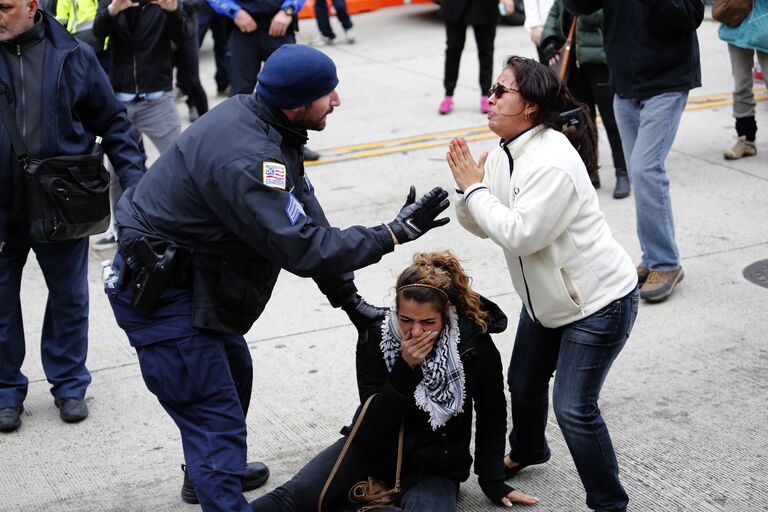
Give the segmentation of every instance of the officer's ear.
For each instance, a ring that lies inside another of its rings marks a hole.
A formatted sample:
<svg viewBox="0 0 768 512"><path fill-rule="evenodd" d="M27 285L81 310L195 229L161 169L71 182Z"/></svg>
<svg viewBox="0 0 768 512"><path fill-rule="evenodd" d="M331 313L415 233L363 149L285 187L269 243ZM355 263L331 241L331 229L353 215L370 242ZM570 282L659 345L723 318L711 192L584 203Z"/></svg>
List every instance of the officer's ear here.
<svg viewBox="0 0 768 512"><path fill-rule="evenodd" d="M289 109L281 109L285 115L288 120L294 125L297 119L302 119L304 116L307 110L311 105L305 105Z"/></svg>

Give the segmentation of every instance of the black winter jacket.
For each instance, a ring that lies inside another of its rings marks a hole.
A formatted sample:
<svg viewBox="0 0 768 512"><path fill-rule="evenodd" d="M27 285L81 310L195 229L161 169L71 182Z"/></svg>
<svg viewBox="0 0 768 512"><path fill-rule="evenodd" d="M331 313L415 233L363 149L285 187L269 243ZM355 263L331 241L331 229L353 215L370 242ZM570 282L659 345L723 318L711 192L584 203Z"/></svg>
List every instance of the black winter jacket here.
<svg viewBox="0 0 768 512"><path fill-rule="evenodd" d="M687 91L701 85L700 56L696 30L703 20L704 10L703 0L562 0L567 10L575 14L589 14L603 7L605 17L604 26L604 43L610 74L610 85L615 94L622 98L646 98L666 92Z"/></svg>
<svg viewBox="0 0 768 512"><path fill-rule="evenodd" d="M58 155L80 155L92 152L96 136L102 136L104 150L115 167L122 186L126 188L138 182L144 172L144 158L132 136L132 126L126 114L125 107L115 96L109 82L92 49L76 39L49 14L40 10L45 28L45 45L43 61L43 80L40 98L26 100L40 102L41 150L39 156L43 158ZM12 189L13 152L10 136L0 116L0 252L11 222L9 218L13 203ZM14 91L6 59L0 55L0 79L5 84L11 111L15 111L16 103L23 100L21 91Z"/></svg>
<svg viewBox="0 0 768 512"><path fill-rule="evenodd" d="M292 127L281 110L267 106L255 95L239 95L225 101L194 123L162 154L137 186L125 192L118 205L115 217L121 230L120 249L122 255L131 241L143 236L160 249L171 244L190 255L193 277L193 326L243 335L260 315L269 299L281 268L298 275L312 277L335 307L356 292L351 271L376 262L395 248L390 233L384 225L372 228L353 226L343 230L331 228L304 172L302 147L307 141L306 131Z"/></svg>
<svg viewBox="0 0 768 512"><path fill-rule="evenodd" d="M147 4L127 9L112 17L106 9L112 0L101 0L93 27L94 34L101 39L110 38L111 80L115 91L131 93L139 93L161 91L171 91L173 87L171 41L179 47L193 35L184 21L184 11L179 1L179 7L173 12L167 12L157 5Z"/></svg>
<svg viewBox="0 0 768 512"><path fill-rule="evenodd" d="M506 401L504 393L502 366L500 355L489 334L482 333L480 327L459 313L460 342L458 349L464 366L466 395L463 412L435 431L430 426L427 414L416 406L414 396L415 388L422 378L420 367L413 370L400 357L389 373L379 346L381 339L381 323L378 322L362 333L358 342L356 359L358 387L361 403L376 394L353 441L368 453L371 460L381 460L378 477L390 481L395 473L398 433L401 420L405 421L402 487L407 488L424 475L441 475L459 482L467 480L473 459L470 453L473 413L473 407L476 415L475 450L474 468L483 491L496 503L511 489L504 485L504 459L506 440ZM491 301L483 299L483 307L489 314L489 333L498 333L506 329L507 319L503 312Z"/></svg>

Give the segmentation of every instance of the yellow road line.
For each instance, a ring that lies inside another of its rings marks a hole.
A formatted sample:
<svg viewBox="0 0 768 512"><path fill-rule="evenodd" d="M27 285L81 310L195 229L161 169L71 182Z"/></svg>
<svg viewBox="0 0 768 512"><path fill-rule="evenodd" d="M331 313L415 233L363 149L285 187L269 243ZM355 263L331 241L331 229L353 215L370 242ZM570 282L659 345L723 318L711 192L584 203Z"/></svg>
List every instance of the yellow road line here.
<svg viewBox="0 0 768 512"><path fill-rule="evenodd" d="M392 139L324 149L319 151L324 155L320 161L305 162L305 166L313 166L412 151L447 145L448 141L455 136L462 136L468 141L484 140L498 138L484 125L473 127L449 130ZM731 93L719 93L689 98L685 110L692 111L732 104ZM768 100L768 95L765 88L755 89L755 100L760 101Z"/></svg>

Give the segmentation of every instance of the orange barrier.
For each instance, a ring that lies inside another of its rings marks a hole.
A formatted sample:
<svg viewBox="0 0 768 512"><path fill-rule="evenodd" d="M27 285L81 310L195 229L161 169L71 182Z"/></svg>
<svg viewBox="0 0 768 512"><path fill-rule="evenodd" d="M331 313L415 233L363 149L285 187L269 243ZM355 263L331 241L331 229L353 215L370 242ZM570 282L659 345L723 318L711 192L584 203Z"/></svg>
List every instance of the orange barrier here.
<svg viewBox="0 0 768 512"><path fill-rule="evenodd" d="M346 0L347 12L351 15L366 12L374 11L380 8L410 4L432 3L432 0ZM299 13L299 19L314 18L314 0L307 0L305 4ZM334 12L331 0L327 0L329 5L329 11L333 16Z"/></svg>

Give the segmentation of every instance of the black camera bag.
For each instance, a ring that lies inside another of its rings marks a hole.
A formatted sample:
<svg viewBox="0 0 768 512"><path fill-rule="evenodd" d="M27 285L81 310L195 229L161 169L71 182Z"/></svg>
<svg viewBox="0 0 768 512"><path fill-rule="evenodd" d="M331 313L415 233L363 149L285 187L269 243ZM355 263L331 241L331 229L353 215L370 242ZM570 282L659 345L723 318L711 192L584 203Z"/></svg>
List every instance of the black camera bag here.
<svg viewBox="0 0 768 512"><path fill-rule="evenodd" d="M109 175L102 162L102 152L98 150L90 155L55 156L39 161L32 160L25 170L27 207L31 239L40 242L51 242L75 239L106 231L110 225Z"/></svg>
<svg viewBox="0 0 768 512"><path fill-rule="evenodd" d="M26 197L31 239L37 242L55 242L81 238L104 231L109 227L110 219L109 184L111 178L104 167L100 141L97 137L94 151L85 155L70 155L49 157L41 160L29 156L9 107L4 84L0 83L0 109L12 140L16 159L22 166L26 180Z"/></svg>

